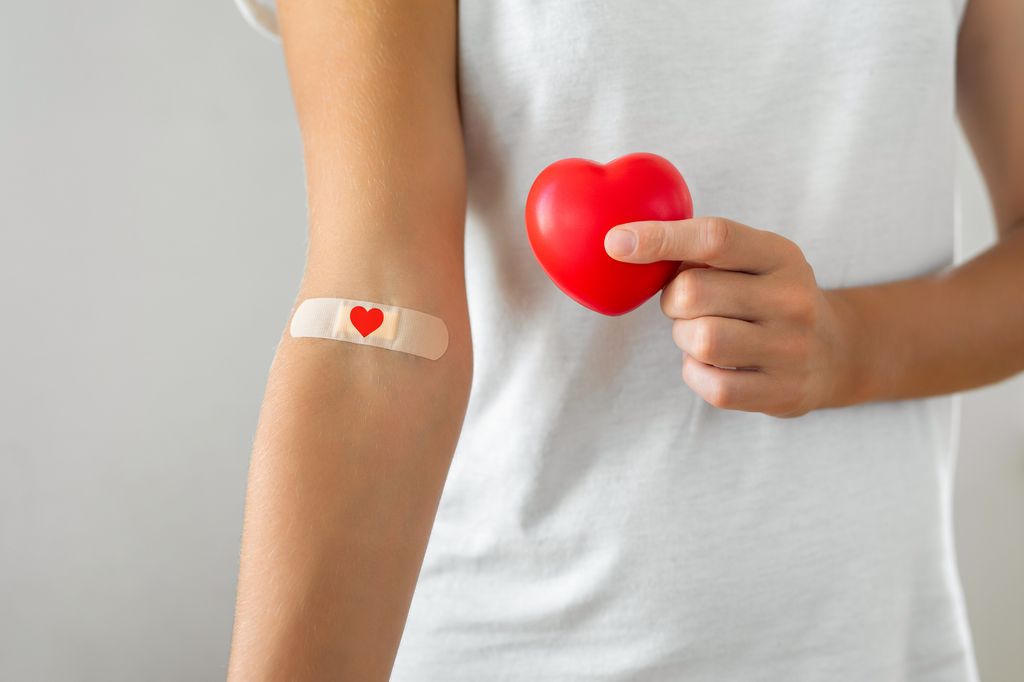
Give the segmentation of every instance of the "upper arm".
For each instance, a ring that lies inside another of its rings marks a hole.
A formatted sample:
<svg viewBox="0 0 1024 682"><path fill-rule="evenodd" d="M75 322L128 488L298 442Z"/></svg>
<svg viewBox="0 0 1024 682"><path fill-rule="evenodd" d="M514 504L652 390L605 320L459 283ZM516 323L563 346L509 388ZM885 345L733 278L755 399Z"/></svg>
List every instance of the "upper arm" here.
<svg viewBox="0 0 1024 682"><path fill-rule="evenodd" d="M1002 234L1024 219L1024 4L1018 0L969 0L960 30L957 53L957 111L989 190L998 228Z"/></svg>
<svg viewBox="0 0 1024 682"><path fill-rule="evenodd" d="M468 337L463 256L466 180L457 88L457 0L278 0L279 24L291 88L303 141L308 199L310 240L302 295L361 299L418 309L441 317L449 327L451 352L460 352Z"/></svg>

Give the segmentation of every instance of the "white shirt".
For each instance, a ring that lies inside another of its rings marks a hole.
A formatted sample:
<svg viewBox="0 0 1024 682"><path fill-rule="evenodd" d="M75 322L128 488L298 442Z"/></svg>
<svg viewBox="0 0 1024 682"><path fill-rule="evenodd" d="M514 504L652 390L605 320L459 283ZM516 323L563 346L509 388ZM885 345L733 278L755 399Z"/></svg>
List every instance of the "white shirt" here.
<svg viewBox="0 0 1024 682"><path fill-rule="evenodd" d="M951 396L817 411L791 421L710 407L680 380L681 355L655 297L629 315L608 318L577 305L548 280L529 248L522 215L534 176L559 157L580 156L602 162L638 150L669 158L686 176L698 215L719 215L785 235L801 246L823 288L883 282L927 273L952 264L954 231L954 54L964 0L864 0L847 3L805 0L608 0L460 0L460 88L469 176L466 273L475 358L471 399L394 668L396 682L561 681L963 681L977 678L954 556L950 509L957 401ZM253 23L275 34L272 0L237 0Z"/></svg>

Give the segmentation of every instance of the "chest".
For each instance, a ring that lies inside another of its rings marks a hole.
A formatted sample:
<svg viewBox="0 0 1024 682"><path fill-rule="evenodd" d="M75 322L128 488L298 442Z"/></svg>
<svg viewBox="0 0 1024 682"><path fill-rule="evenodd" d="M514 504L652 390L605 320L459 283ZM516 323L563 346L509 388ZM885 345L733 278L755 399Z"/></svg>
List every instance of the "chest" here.
<svg viewBox="0 0 1024 682"><path fill-rule="evenodd" d="M556 124L594 106L613 107L627 100L634 113L643 116L645 109L661 116L668 105L681 115L700 115L721 103L745 102L748 112L783 99L797 108L818 91L839 92L846 83L870 78L895 88L952 61L958 0L713 0L613 0L605 2L586 0L464 0L460 5L460 70L465 96L500 100L512 114Z"/></svg>

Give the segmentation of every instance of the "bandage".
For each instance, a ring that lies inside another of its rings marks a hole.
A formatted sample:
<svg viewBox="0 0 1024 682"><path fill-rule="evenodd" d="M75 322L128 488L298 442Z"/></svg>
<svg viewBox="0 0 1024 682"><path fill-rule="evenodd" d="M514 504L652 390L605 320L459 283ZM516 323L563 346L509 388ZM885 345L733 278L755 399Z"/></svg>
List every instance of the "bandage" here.
<svg viewBox="0 0 1024 682"><path fill-rule="evenodd" d="M322 338L374 346L411 354L434 360L442 356L448 346L448 331L444 322L438 317L416 310L366 301L334 298L313 298L302 301L293 315L290 326L290 336Z"/></svg>

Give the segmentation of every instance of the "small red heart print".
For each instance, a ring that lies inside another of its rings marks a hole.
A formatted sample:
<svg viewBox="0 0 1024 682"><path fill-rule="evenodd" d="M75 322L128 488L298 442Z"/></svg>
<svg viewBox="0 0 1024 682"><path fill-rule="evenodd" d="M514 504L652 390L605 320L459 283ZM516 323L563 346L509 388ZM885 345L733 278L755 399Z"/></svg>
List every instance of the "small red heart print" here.
<svg viewBox="0 0 1024 682"><path fill-rule="evenodd" d="M355 306L350 313L350 319L355 328L356 328L364 338L382 325L384 317L384 312L378 308L372 308L368 310L361 306Z"/></svg>

